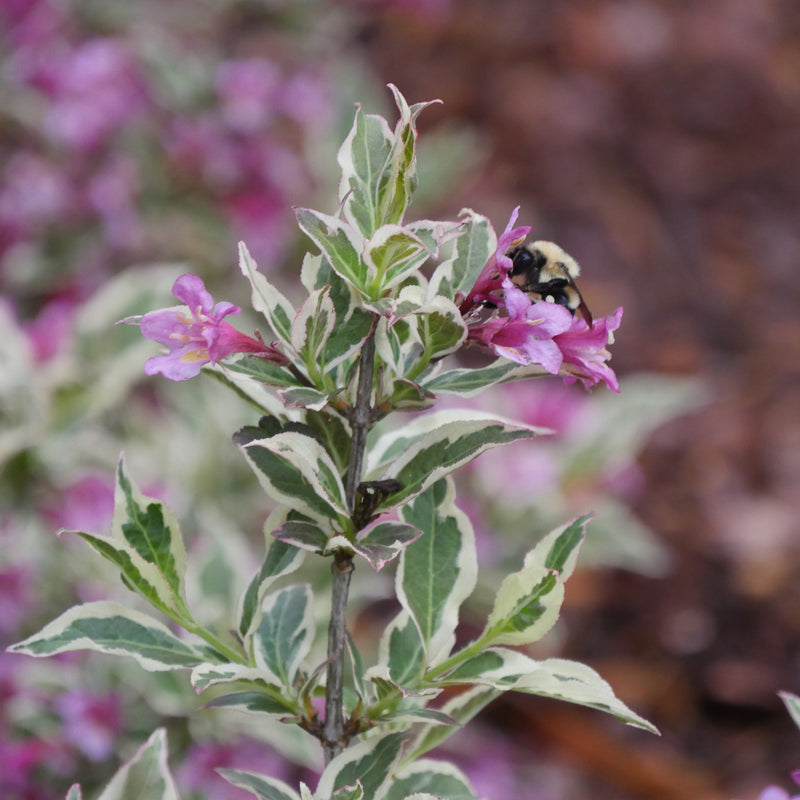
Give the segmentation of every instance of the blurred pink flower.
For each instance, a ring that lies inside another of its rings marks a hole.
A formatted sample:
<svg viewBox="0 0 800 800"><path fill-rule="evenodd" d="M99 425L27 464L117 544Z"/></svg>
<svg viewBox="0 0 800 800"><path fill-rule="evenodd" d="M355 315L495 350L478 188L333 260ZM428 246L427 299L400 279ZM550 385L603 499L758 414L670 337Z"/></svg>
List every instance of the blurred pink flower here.
<svg viewBox="0 0 800 800"><path fill-rule="evenodd" d="M18 631L23 621L30 613L30 605L34 598L32 569L19 564L14 564L0 569L0 634L9 634Z"/></svg>
<svg viewBox="0 0 800 800"><path fill-rule="evenodd" d="M4 230L13 235L23 235L35 232L43 225L68 218L72 212L72 188L62 172L50 162L30 152L18 151L10 157L3 168L0 192L0 230Z"/></svg>
<svg viewBox="0 0 800 800"><path fill-rule="evenodd" d="M54 141L83 152L90 152L105 142L109 136L128 124L143 111L147 104L144 82L139 75L136 63L122 42L111 38L95 38L80 44L60 59L53 59L49 77L52 104L45 118L44 128Z"/></svg>
<svg viewBox="0 0 800 800"><path fill-rule="evenodd" d="M138 181L138 168L131 159L118 155L102 165L89 179L86 185L86 199L89 207L97 213L102 221L105 231L106 240L112 247L120 249L133 248L142 238L141 226L135 203L135 199L139 190Z"/></svg>
<svg viewBox="0 0 800 800"><path fill-rule="evenodd" d="M251 795L227 782L215 771L221 767L252 771L285 780L290 778L287 761L266 744L247 739L239 739L228 744L216 743L197 743L192 745L184 755L175 771L176 781L182 789L196 790L204 796L218 800L244 800Z"/></svg>
<svg viewBox="0 0 800 800"><path fill-rule="evenodd" d="M220 302L215 305L213 299L198 276L187 273L178 278L173 287L173 294L187 305L149 312L138 321L143 335L166 346L169 351L166 355L149 358L145 365L145 372L149 375L160 373L171 380L185 380L197 375L204 364L213 363L235 353L252 353L279 364L288 364L288 359L273 346L239 332L223 319L226 315L239 313L242 309L228 302Z"/></svg>
<svg viewBox="0 0 800 800"><path fill-rule="evenodd" d="M62 491L57 505L44 509L49 521L57 528L95 532L107 531L111 525L114 503L114 484L111 476L95 475L87 475L73 482Z"/></svg>
<svg viewBox="0 0 800 800"><path fill-rule="evenodd" d="M40 739L13 739L5 740L0 736L0 797L16 800L44 800L53 796L47 787L43 776L49 773L64 776L75 766L63 743L53 743Z"/></svg>
<svg viewBox="0 0 800 800"><path fill-rule="evenodd" d="M56 700L56 709L64 722L64 734L67 741L78 749L90 761L103 761L114 752L117 737L122 729L123 717L119 698L115 694L98 695L82 690L72 690L61 694Z"/></svg>
<svg viewBox="0 0 800 800"><path fill-rule="evenodd" d="M67 296L55 298L45 305L34 319L22 325L30 343L33 355L34 363L39 364L45 363L66 349L70 345L75 316L76 302Z"/></svg>
<svg viewBox="0 0 800 800"><path fill-rule="evenodd" d="M245 133L251 133L264 128L273 116L282 81L279 69L275 64L265 58L253 58L244 60L233 60L221 63L217 70L215 84L221 103L220 113L226 124L233 130Z"/></svg>

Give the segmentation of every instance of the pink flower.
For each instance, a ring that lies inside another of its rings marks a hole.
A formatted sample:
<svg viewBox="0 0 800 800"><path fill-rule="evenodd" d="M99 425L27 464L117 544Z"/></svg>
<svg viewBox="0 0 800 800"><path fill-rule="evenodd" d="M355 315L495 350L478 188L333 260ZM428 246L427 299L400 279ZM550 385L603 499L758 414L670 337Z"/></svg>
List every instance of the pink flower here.
<svg viewBox="0 0 800 800"><path fill-rule="evenodd" d="M56 702L56 708L64 722L64 733L67 740L74 745L91 761L103 761L113 753L117 737L122 727L122 713L119 698L113 694L99 696L83 690L71 690L59 696Z"/></svg>
<svg viewBox="0 0 800 800"><path fill-rule="evenodd" d="M582 317L576 315L569 330L555 337L555 341L562 353L568 374L564 379L569 384L577 379L581 380L588 389L603 380L609 388L618 393L619 385L614 371L608 366L607 361L611 356L606 346L613 341L613 332L619 328L624 310L620 306L613 314L596 320L591 329Z"/></svg>
<svg viewBox="0 0 800 800"><path fill-rule="evenodd" d="M515 223L519 212L519 207L515 207L504 232L498 239L495 253L490 257L469 294L461 301L460 306L461 314L465 316L472 311L487 302L496 304L503 302L502 287L503 280L512 267L512 260L505 254L509 249L520 244L531 230L530 226L512 227ZM456 303L460 302L457 296Z"/></svg>
<svg viewBox="0 0 800 800"><path fill-rule="evenodd" d="M153 311L144 315L139 322L143 336L167 346L168 354L149 358L145 365L145 372L149 375L160 373L170 380L185 380L197 375L204 364L213 363L235 353L253 353L279 364L287 364L289 360L275 348L237 331L223 317L239 313L242 309L228 302L220 302L215 305L213 299L198 276L188 273L178 277L173 287L173 294L187 305Z"/></svg>
<svg viewBox="0 0 800 800"><path fill-rule="evenodd" d="M620 391L616 375L606 363L611 356L606 346L613 340L612 334L619 326L623 311L621 307L610 316L598 319L591 328L581 316L573 316L565 306L533 300L510 280L508 274L513 264L505 252L521 243L530 230L527 226L514 228L519 208L513 211L504 233L498 239L496 251L490 257L469 294L463 299L457 298L462 316L468 327L468 340L492 350L497 354L523 365L537 365L550 374L560 374L568 384L580 379L588 389L603 380L614 392Z"/></svg>

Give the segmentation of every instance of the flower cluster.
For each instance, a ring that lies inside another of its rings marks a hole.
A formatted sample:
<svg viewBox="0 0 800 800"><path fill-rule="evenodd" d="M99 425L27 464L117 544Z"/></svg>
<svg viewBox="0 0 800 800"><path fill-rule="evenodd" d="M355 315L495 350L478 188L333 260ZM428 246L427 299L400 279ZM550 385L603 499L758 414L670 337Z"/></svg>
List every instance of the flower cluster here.
<svg viewBox="0 0 800 800"><path fill-rule="evenodd" d="M473 288L461 302L459 308L468 326L468 340L522 365L537 365L550 374L563 374L567 382L581 381L588 388L602 381L615 392L620 391L616 375L606 362L611 357L607 347L613 340L613 332L619 327L623 311L620 306L613 314L594 321L591 327L582 317L572 314L563 306L542 301L534 302L508 276L513 264L506 252L521 243L530 231L530 226L514 227L518 214L518 207L513 212L503 234L498 238L496 250L488 260Z"/></svg>

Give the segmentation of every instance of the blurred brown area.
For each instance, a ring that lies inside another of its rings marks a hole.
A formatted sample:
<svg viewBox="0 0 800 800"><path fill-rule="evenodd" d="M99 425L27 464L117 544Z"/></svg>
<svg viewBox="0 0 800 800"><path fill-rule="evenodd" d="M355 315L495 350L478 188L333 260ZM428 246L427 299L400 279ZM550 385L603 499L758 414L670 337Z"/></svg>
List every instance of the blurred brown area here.
<svg viewBox="0 0 800 800"><path fill-rule="evenodd" d="M542 700L497 707L490 720L530 739L532 752L554 749L585 773L592 798L715 798L755 796L769 782L789 787L789 771L800 767L800 738L775 692L780 689L800 692L800 78L800 4L795 0L506 0L453 2L423 14L377 6L367 13L359 41L383 80L396 83L410 101L443 99L420 118L423 130L443 121L476 129L490 152L441 214L469 205L489 214L501 229L514 205L521 205L520 224L532 224L534 237L556 240L584 266L581 287L596 315L626 306L612 362L621 376L642 371L699 376L708 388L710 401L702 411L671 423L654 436L641 460L648 482L637 511L675 552L676 568L664 580L608 571L576 576L568 590L565 656L587 661L606 677L624 700L661 728L660 740L586 711Z"/></svg>

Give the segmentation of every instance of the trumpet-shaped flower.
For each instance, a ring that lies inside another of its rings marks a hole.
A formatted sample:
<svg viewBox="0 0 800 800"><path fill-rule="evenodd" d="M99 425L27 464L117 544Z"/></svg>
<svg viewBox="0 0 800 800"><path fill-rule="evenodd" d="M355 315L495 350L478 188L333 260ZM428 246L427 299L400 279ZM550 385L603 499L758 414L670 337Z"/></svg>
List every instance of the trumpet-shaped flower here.
<svg viewBox="0 0 800 800"><path fill-rule="evenodd" d="M530 230L528 226L514 227L519 209L515 209L504 232L498 239L496 251L491 255L471 291L461 300L459 308L468 328L468 340L522 365L540 366L547 373L561 375L568 384L580 379L587 388L602 381L615 392L620 391L616 375L607 363L610 356L607 345L613 341L613 332L619 327L623 311L620 307L611 315L594 321L591 328L582 317L573 314L564 306L533 299L512 282L508 274L513 265L506 252L521 243Z"/></svg>
<svg viewBox="0 0 800 800"><path fill-rule="evenodd" d="M185 380L198 375L204 364L213 363L235 353L252 353L279 364L288 364L288 359L273 346L239 332L223 318L228 315L240 313L240 308L228 302L214 303L201 278L188 272L178 278L173 287L173 294L186 305L149 312L140 319L139 324L143 335L166 346L169 352L149 359L145 364L145 372L149 375L160 373L170 380Z"/></svg>

